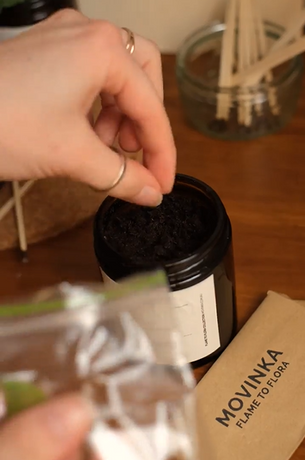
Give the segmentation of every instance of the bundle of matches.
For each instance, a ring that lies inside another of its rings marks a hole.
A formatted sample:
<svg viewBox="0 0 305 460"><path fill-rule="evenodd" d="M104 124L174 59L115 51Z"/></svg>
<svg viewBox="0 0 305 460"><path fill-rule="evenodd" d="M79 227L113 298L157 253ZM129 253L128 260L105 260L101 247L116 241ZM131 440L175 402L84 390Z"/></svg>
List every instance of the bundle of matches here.
<svg viewBox="0 0 305 460"><path fill-rule="evenodd" d="M16 221L19 241L19 245L23 262L28 262L27 243L26 232L25 227L23 211L22 203L22 199L27 192L31 189L35 181L31 180L27 181L21 188L19 182L15 181L12 182L12 191L13 195L0 209L0 222L14 207L15 209Z"/></svg>
<svg viewBox="0 0 305 460"><path fill-rule="evenodd" d="M287 29L280 38L270 46L268 46L264 23L260 8L261 0L227 0L225 20L225 30L223 34L218 87L219 86L217 105L216 118L218 122L218 128L226 129L232 111L236 106L238 125L248 127L252 126L254 113L259 117L263 115L263 106L262 101L268 101L269 111L275 120L280 114L280 107L276 87L273 83L273 69L277 66L305 50L305 42L301 30L305 23L305 12L302 8L300 0L293 0L295 7ZM266 94L261 94L264 87ZM260 83L266 84L259 88Z"/></svg>

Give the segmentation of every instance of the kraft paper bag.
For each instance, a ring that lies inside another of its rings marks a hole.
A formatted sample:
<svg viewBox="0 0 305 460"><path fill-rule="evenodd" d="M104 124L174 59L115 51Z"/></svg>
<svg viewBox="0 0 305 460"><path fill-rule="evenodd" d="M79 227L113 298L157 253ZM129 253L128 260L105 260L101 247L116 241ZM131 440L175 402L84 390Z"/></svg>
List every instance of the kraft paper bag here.
<svg viewBox="0 0 305 460"><path fill-rule="evenodd" d="M199 460L286 460L290 458L305 436L305 302L297 302L278 294L270 292L264 301L197 387L198 426L199 434Z"/></svg>

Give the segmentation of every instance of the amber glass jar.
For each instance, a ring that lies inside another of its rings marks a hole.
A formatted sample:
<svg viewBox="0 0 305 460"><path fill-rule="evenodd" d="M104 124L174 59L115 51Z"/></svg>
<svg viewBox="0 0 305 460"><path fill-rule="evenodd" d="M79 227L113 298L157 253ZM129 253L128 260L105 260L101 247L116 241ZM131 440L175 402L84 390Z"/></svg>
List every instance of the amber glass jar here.
<svg viewBox="0 0 305 460"><path fill-rule="evenodd" d="M94 226L94 241L95 253L105 282L117 282L129 275L161 267L165 269L171 290L178 326L183 337L183 343L187 357L194 367L198 367L218 357L232 339L235 331L235 297L231 223L222 202L218 196L208 185L194 178L178 174L173 192L165 198L159 208L152 209L136 206L117 199L107 198L101 206L96 216Z"/></svg>

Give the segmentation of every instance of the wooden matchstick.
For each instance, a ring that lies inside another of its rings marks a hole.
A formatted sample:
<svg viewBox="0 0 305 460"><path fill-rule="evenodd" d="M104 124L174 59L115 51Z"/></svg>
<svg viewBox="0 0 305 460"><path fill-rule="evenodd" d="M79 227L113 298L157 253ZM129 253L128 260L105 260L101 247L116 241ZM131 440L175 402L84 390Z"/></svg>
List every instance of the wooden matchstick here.
<svg viewBox="0 0 305 460"><path fill-rule="evenodd" d="M296 17L295 16L291 22L290 20L290 24L289 24L287 29L279 39L275 41L273 45L271 47L268 54L269 54L287 45L292 41L296 39L296 37L300 38L300 32L301 28L305 25L305 11L301 12L299 11Z"/></svg>
<svg viewBox="0 0 305 460"><path fill-rule="evenodd" d="M233 84L237 86L242 84L253 85L262 79L265 74L272 69L302 53L305 51L305 37L302 37L294 43L283 48L275 51L269 54L264 58L260 61L249 68L241 72L237 72L232 78Z"/></svg>
<svg viewBox="0 0 305 460"><path fill-rule="evenodd" d="M255 19L255 14L256 6L254 3L258 0L250 0L250 15L252 19L250 25L249 23L250 28L251 40L251 65L255 64L259 59L260 57L258 38L258 33L257 22ZM261 103L254 100L254 107L255 111L258 116L261 116L263 111L262 105Z"/></svg>
<svg viewBox="0 0 305 460"><path fill-rule="evenodd" d="M19 240L19 244L22 256L22 262L28 262L27 249L27 243L24 219L20 191L19 182L13 180L12 185L15 204L15 208L17 227Z"/></svg>
<svg viewBox="0 0 305 460"><path fill-rule="evenodd" d="M245 67L248 68L251 64L251 57L252 53L251 49L253 44L251 38L251 31L253 23L253 19L251 16L251 9L250 0L242 0L244 7L243 28L244 26L244 48L245 58L244 56L245 63ZM245 114L244 123L247 127L251 126L252 118L252 105L251 96L249 93L249 88L245 87L244 89L245 93L243 98L244 108Z"/></svg>
<svg viewBox="0 0 305 460"><path fill-rule="evenodd" d="M0 221L12 210L15 204L15 202L14 197L11 197L0 209ZM30 180L25 183L20 189L20 197L23 198L25 194L29 191L34 184L35 182L34 180Z"/></svg>
<svg viewBox="0 0 305 460"><path fill-rule="evenodd" d="M251 45L251 64L252 64L256 63L259 59L259 51L258 40L256 22L254 17L255 13L255 7L254 2L257 0L249 0L249 16L251 19L251 21L249 21L249 29Z"/></svg>
<svg viewBox="0 0 305 460"><path fill-rule="evenodd" d="M223 88L231 88L231 77L233 70L235 45L236 7L236 0L228 0L227 3L225 23L226 27L223 34L219 78L219 89L216 118L226 120L229 118L231 102L229 93L226 94L221 92Z"/></svg>
<svg viewBox="0 0 305 460"><path fill-rule="evenodd" d="M266 72L265 77L266 82L268 85L268 90L267 92L270 109L273 115L277 116L280 112L278 104L277 95L276 90L274 86L272 86L273 79L273 75L271 70ZM267 53L267 45L263 19L260 11L257 7L256 12L256 16L258 31L258 35L260 47L260 52L261 58L264 58Z"/></svg>
<svg viewBox="0 0 305 460"><path fill-rule="evenodd" d="M243 0L239 0L239 6L238 35L238 71L241 72L246 69L245 54L245 36L246 32L245 27L245 5ZM238 123L241 125L245 125L245 121L246 115L244 100L243 87L238 95Z"/></svg>

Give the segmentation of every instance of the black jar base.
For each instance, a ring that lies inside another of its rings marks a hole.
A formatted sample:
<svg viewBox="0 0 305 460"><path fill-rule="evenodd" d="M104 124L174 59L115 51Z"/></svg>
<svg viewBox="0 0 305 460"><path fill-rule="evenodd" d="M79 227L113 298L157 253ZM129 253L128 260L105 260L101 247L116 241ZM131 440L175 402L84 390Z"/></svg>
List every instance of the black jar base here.
<svg viewBox="0 0 305 460"><path fill-rule="evenodd" d="M190 363L191 366L193 370L196 370L201 368L209 364L214 364L222 354L225 350L229 344L226 347L212 354L207 357L197 361Z"/></svg>
<svg viewBox="0 0 305 460"><path fill-rule="evenodd" d="M193 370L195 370L203 367L206 365L210 364L214 364L223 353L230 344L231 342L234 338L236 334L236 331L234 331L227 345L215 351L215 352L208 356L204 358L191 363L190 364Z"/></svg>

